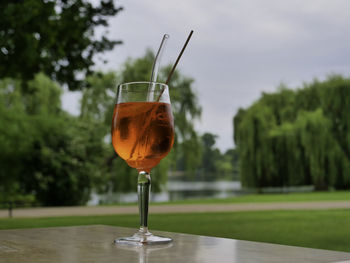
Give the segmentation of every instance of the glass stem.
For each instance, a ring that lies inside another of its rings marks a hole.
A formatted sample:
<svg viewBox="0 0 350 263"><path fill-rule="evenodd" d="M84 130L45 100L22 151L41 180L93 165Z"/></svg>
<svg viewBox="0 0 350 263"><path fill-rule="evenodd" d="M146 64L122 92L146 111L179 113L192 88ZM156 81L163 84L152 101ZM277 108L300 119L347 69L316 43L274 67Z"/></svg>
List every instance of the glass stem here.
<svg viewBox="0 0 350 263"><path fill-rule="evenodd" d="M150 195L151 181L150 174L144 171L140 171L138 177L138 202L140 218L140 232L144 232L144 233L148 232L148 215L149 199Z"/></svg>

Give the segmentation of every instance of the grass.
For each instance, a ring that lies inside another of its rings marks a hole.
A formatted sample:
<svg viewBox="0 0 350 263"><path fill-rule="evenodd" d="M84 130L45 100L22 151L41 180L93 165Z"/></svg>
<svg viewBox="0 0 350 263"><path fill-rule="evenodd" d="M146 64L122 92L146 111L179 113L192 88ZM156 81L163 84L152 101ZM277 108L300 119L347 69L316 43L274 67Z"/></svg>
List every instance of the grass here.
<svg viewBox="0 0 350 263"><path fill-rule="evenodd" d="M252 194L233 197L221 199L217 198L205 199L197 199L176 201L156 203L154 203L155 205L170 204L199 204L222 203L254 203L277 202L294 202L317 201L350 201L350 191L329 191L327 192L320 192L298 193L269 194Z"/></svg>
<svg viewBox="0 0 350 263"><path fill-rule="evenodd" d="M244 203L259 203L282 202L296 202L319 201L350 201L350 191L329 191L325 192L319 192L297 193L256 194L250 194L232 197L226 198L207 198L195 199L179 200L164 202L152 202L152 205L187 204L217 204ZM104 204L101 206L128 205L135 205L138 203L116 203L112 204Z"/></svg>
<svg viewBox="0 0 350 263"><path fill-rule="evenodd" d="M239 212L207 213L173 214L150 214L150 228L159 230L222 237L282 244L350 252L350 210L334 210L298 211L261 211ZM117 216L90 216L28 219L27 218L0 219L0 229L47 227L99 224L137 228L139 218L135 215L119 215Z"/></svg>

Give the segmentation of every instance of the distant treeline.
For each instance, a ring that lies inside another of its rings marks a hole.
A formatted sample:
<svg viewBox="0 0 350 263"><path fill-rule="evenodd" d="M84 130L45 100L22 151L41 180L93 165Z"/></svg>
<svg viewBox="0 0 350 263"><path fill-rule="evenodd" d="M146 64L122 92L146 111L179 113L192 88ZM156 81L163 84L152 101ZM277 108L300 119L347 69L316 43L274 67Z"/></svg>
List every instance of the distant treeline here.
<svg viewBox="0 0 350 263"><path fill-rule="evenodd" d="M316 190L323 190L331 188L340 189L350 189L350 79L339 76L332 76L322 82L316 80L309 84L305 84L301 89L293 90L281 85L278 92L269 94L264 93L260 99L247 109L240 109L234 118L234 139L240 156L240 170L241 180L244 186L251 187L282 186L314 185Z"/></svg>

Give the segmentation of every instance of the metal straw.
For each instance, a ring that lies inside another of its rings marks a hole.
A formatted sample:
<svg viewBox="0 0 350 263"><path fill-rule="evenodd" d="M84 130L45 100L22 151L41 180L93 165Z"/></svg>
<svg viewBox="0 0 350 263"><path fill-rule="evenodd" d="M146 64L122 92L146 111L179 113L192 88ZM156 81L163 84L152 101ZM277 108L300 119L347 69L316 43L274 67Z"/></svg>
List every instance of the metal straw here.
<svg viewBox="0 0 350 263"><path fill-rule="evenodd" d="M160 61L161 60L161 56L163 52L165 45L166 41L169 37L169 35L168 34L164 34L163 38L160 45L154 61L152 68L151 78L151 82L155 82L157 81L157 77Z"/></svg>
<svg viewBox="0 0 350 263"><path fill-rule="evenodd" d="M171 70L165 83L167 86L172 76L179 61L189 41L193 33L193 31L192 29L181 51L176 61ZM164 91L164 88L163 88L160 93L156 101L159 102L162 95Z"/></svg>
<svg viewBox="0 0 350 263"><path fill-rule="evenodd" d="M174 73L176 67L185 49L193 33L193 31L192 29L181 51L173 67L170 72L166 81L165 84L168 84L171 78L173 73Z"/></svg>

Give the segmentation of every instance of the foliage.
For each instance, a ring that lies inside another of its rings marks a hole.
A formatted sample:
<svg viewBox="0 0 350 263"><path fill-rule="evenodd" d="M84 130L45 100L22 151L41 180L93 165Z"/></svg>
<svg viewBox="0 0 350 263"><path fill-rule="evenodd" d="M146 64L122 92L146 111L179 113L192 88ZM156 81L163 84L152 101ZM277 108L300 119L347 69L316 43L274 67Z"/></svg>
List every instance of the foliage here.
<svg viewBox="0 0 350 263"><path fill-rule="evenodd" d="M220 175L220 179L231 180L239 181L238 172L238 154L236 150L237 149L229 149L223 154L221 154L221 157L216 161L217 173L218 178Z"/></svg>
<svg viewBox="0 0 350 263"><path fill-rule="evenodd" d="M14 0L0 1L0 78L9 77L22 80L24 85L33 78L36 73L42 72L62 84L68 84L69 89L74 90L81 88L83 84L81 76L91 73L95 55L102 52L110 50L117 44L122 42L108 39L105 34L98 40L95 34L96 28L108 26L107 18L115 15L123 9L115 7L114 0L101 1L99 5L95 5L86 0L69 1L65 0Z"/></svg>
<svg viewBox="0 0 350 263"><path fill-rule="evenodd" d="M345 79L340 76L332 76L323 82L315 81L310 84L305 84L302 89L291 90L281 85L279 92L271 94L263 94L261 98L250 107L244 110L240 109L234 118L234 138L239 151L240 159L240 167L242 182L245 186L254 187L303 185L312 184L319 190L327 189L330 187L338 189L350 189L350 79Z"/></svg>
<svg viewBox="0 0 350 263"><path fill-rule="evenodd" d="M202 136L202 144L203 148L202 161L202 168L203 168L205 172L211 173L215 173L216 171L215 163L220 155L220 151L216 148L214 150L215 141L217 136L209 133L204 133Z"/></svg>
<svg viewBox="0 0 350 263"><path fill-rule="evenodd" d="M221 153L219 149L215 147L217 135L212 134L207 132L203 134L200 138L201 142L200 148L201 154L200 162L197 168L195 175L189 178L183 178L183 180L188 180L188 179L204 181L225 180L237 180L237 163L238 157L235 149L228 149L225 153Z"/></svg>
<svg viewBox="0 0 350 263"><path fill-rule="evenodd" d="M17 199L16 195L34 194L38 202L43 205L69 205L84 204L88 199L93 181L99 174L96 164L100 162L100 156L104 149L103 141L96 135L98 131L89 123L81 121L75 117L69 115L61 110L60 100L61 90L59 86L42 74L38 74L34 79L28 83L30 94L22 91L20 81L6 79L0 82L0 143L2 151L0 153L0 187L3 200Z"/></svg>

